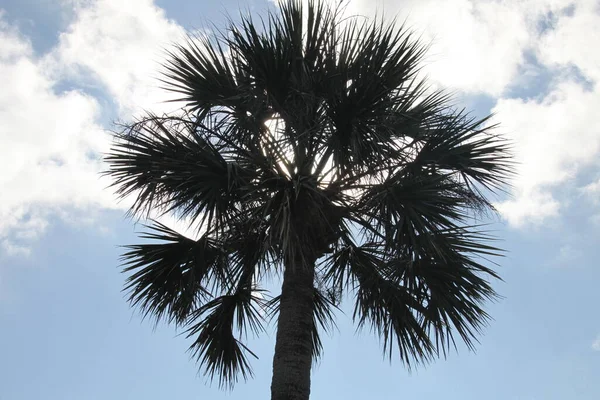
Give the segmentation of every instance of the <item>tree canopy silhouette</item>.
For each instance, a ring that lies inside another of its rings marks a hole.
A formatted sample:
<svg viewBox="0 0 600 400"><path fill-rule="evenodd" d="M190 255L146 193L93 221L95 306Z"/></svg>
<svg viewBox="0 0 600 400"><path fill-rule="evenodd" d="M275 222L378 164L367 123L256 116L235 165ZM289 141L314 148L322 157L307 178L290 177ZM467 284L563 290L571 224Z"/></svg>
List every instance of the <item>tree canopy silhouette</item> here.
<svg viewBox="0 0 600 400"><path fill-rule="evenodd" d="M368 326L380 337L387 356L396 355L408 366L429 361L453 348L457 337L470 347L489 318L482 305L496 295L488 279L498 277L487 258L501 254L472 216L494 210L488 195L502 189L512 171L507 142L496 134L486 118L477 119L455 108L448 94L430 89L417 75L425 49L405 27L375 19L342 18L341 9L318 1L285 0L258 23L248 15L221 34L194 37L170 50L162 81L166 90L176 93L185 106L177 113L166 115L149 114L124 127L106 159L118 195L135 197L131 213L143 217L151 211L174 214L198 228L198 239L189 238L155 221L143 237L152 241L129 246L123 256L130 302L146 314L187 329L192 351L209 376L226 386L251 375L249 357L255 354L242 342L247 332L260 334L269 315L277 315L277 331L271 390L273 400L309 399L311 364L323 352L319 332L333 323L334 311L344 297L354 299L353 317L359 327ZM268 279L282 280L281 293L272 296L260 289Z"/></svg>

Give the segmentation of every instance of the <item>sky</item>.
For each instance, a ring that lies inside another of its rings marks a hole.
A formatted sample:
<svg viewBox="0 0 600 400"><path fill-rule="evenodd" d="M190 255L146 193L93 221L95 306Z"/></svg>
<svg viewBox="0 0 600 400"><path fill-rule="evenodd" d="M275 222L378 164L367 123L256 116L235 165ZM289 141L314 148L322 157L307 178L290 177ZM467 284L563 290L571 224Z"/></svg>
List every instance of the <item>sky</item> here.
<svg viewBox="0 0 600 400"><path fill-rule="evenodd" d="M128 306L122 289L124 277L118 269L119 245L134 243L141 226L123 217L128 204L117 202L98 173L104 169L101 158L110 145L109 130L115 120L126 120L146 109L169 112L173 107L157 87L156 77L165 47L184 38L185 33L222 27L228 14L235 20L240 11L258 13L275 4L267 0L0 0L0 321L0 400L139 399L268 399L274 338L273 330L249 343L259 358L253 362L255 377L229 392L210 384L186 351L189 341L172 327L146 320ZM494 319L482 337L475 353L461 347L446 358L409 372L399 362L384 360L378 340L368 332L356 332L348 313L338 315L338 329L324 339L325 354L313 370L312 400L340 398L351 400L413 398L430 399L551 400L600 398L600 293L597 289L600 227L600 54L600 2L589 0L350 0L347 13L370 16L375 12L404 21L430 46L423 69L433 86L454 90L457 102L481 117L493 112L498 131L513 141L518 174L508 195L495 199L500 215L491 222L507 253L497 269L505 281L493 283L503 299L486 308Z"/></svg>

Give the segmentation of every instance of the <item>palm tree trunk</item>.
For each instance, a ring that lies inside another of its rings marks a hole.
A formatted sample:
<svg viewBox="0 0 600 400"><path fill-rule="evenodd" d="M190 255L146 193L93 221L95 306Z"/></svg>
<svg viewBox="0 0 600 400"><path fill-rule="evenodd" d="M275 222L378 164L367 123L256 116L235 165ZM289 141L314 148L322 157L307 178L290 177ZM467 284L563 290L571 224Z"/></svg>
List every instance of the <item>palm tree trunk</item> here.
<svg viewBox="0 0 600 400"><path fill-rule="evenodd" d="M310 395L310 379L312 360L311 337L313 328L314 264L308 266L298 262L293 265L286 265L282 287L276 340L271 389L271 400L308 400Z"/></svg>

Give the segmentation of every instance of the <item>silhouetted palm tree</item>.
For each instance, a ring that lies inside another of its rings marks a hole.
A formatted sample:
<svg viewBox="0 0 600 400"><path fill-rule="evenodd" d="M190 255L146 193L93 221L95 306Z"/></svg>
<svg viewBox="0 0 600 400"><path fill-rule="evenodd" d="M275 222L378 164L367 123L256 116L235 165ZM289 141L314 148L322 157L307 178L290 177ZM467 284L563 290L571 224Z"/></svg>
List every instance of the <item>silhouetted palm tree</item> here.
<svg viewBox="0 0 600 400"><path fill-rule="evenodd" d="M121 132L106 160L119 195L136 197L131 212L141 217L151 210L172 213L195 224L200 239L193 240L155 221L144 238L158 241L130 246L124 256L131 302L146 314L184 327L192 341L191 349L210 376L227 385L251 374L247 356L254 354L241 342L247 331L261 333L267 316L277 313L277 331L271 390L273 400L309 398L311 365L321 351L319 328L331 326L335 308L343 298L354 298L354 318L359 326L368 326L381 337L385 352L391 356L394 347L404 364L423 363L447 352L458 336L470 347L488 317L481 304L496 295L487 279L498 276L486 264L486 257L500 252L471 217L492 208L485 194L500 190L511 170L506 144L486 123L454 109L447 95L429 90L416 76L424 49L403 27L359 18L340 19L340 10L320 3L288 0L259 24L247 16L220 35L194 37L170 52L163 81L167 90L177 93L187 105L176 115L146 115ZM282 279L281 295L271 298L259 288L268 279Z"/></svg>

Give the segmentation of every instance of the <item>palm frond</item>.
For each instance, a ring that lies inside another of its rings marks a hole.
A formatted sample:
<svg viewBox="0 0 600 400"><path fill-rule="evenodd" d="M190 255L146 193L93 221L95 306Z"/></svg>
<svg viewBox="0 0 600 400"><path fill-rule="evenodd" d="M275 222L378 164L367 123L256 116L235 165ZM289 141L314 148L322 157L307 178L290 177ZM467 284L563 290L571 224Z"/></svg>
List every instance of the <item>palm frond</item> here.
<svg viewBox="0 0 600 400"><path fill-rule="evenodd" d="M474 227L449 229L417 237L417 241L406 248L406 252L396 251L390 253L381 243L371 242L358 246L349 239L325 262L324 275L331 289L337 291L354 290L356 294L354 316L360 328L367 325L382 339L384 350L390 358L394 347L398 349L401 360L408 366L431 361L433 357L441 354L446 355L451 346L456 346L453 332L456 331L468 347L472 348L477 336L489 320L489 315L483 310L483 303L498 297L486 278L499 279L498 274L481 263L488 257L501 256L500 250L487 243L491 237Z"/></svg>
<svg viewBox="0 0 600 400"><path fill-rule="evenodd" d="M313 359L318 360L322 353L323 348L320 336L319 328L325 332L329 333L336 327L334 315L334 310L338 309L338 308L329 296L323 293L317 288L315 288L313 304L314 305L313 318L313 324L312 343L311 347L313 352Z"/></svg>
<svg viewBox="0 0 600 400"><path fill-rule="evenodd" d="M503 138L493 133L494 125L487 125L490 117L476 119L461 112L435 116L430 126L424 129L421 139L423 144L414 161L413 167L420 168L427 167L454 172L461 177L466 187L476 192L476 187L481 186L492 191L505 187L508 183L508 178L513 174L513 166L510 153L510 144Z"/></svg>
<svg viewBox="0 0 600 400"><path fill-rule="evenodd" d="M206 373L211 380L217 379L220 386L233 386L241 374L244 380L252 376L252 370L248 360L248 355L259 358L237 338L235 333L236 325L240 328L249 326L256 334L262 330L262 318L260 312L261 298L257 296L251 287L237 289L234 293L217 297L198 309L193 316L194 320L187 332L187 337L195 339L190 348L191 353L205 368Z"/></svg>
<svg viewBox="0 0 600 400"><path fill-rule="evenodd" d="M331 268L329 273L334 285L350 286L355 290L356 296L353 318L357 321L359 328L368 325L382 339L384 351L391 359L394 346L398 348L400 359L409 367L414 363L429 361L436 353L436 349L427 331L424 317L425 309L415 296L408 289L386 277L382 254L377 245L367 244L359 246L349 242L346 246L331 257Z"/></svg>
<svg viewBox="0 0 600 400"><path fill-rule="evenodd" d="M158 320L164 318L179 325L184 324L197 307L211 295L206 286L213 274L221 274L220 270L224 269L225 256L218 242L206 234L196 241L181 235L159 222L154 222L154 225L148 227L151 231L141 236L143 238L161 242L125 246L128 250L122 257L124 267L123 272L129 274L124 290L129 291L129 300L133 306L139 306L145 316L154 316Z"/></svg>
<svg viewBox="0 0 600 400"><path fill-rule="evenodd" d="M164 76L161 80L166 90L179 94L183 96L172 101L185 101L191 111L200 111L200 115L204 115L211 108L219 106L231 106L238 103L247 90L242 79L238 74L235 58L228 56L226 49L221 41L206 35L193 35L188 37L185 44L174 45L174 49L167 51L168 59L165 65Z"/></svg>
<svg viewBox="0 0 600 400"><path fill-rule="evenodd" d="M382 122L391 118L395 113L399 102L408 100L407 108L415 105L418 95L417 91L412 90L416 72L425 48L412 38L410 33L379 21L361 22L354 20L345 27L340 36L339 53L335 55L328 74L336 77L329 80L327 89L323 94L327 100L327 112L332 122L331 140L326 144L331 148L334 162L344 174L356 170L357 166L367 169L395 157L396 148L392 139L397 133Z"/></svg>
<svg viewBox="0 0 600 400"><path fill-rule="evenodd" d="M232 265L226 277L229 287L226 293L213 299L197 309L191 317L187 331L187 338L196 338L190 347L193 356L205 367L205 371L211 380L217 379L220 386L233 386L240 375L244 380L253 375L247 355L257 358L255 354L242 343L240 338L247 336L248 331L255 335L263 331L263 324L264 320L262 312L265 306L261 291L255 286L255 278L257 274L257 264L260 253L254 249L246 247L236 248L237 252L230 257L229 261Z"/></svg>
<svg viewBox="0 0 600 400"><path fill-rule="evenodd" d="M413 227L418 235L437 226L450 226L465 219L469 204L468 199L461 195L461 185L447 176L432 172L426 173L408 174L402 171L388 177L380 184L368 185L360 200L364 208L364 214L373 216L372 225L389 225L397 228L399 224L407 223Z"/></svg>
<svg viewBox="0 0 600 400"><path fill-rule="evenodd" d="M235 201L240 193L235 191L246 184L253 176L252 169L243 167L238 163L226 160L213 143L202 135L202 129L192 121L175 118L150 116L132 127L128 133L122 136L105 158L109 165L109 170L105 173L115 180L112 185L121 199L134 194L135 200L131 210L133 214L146 214L151 210L160 210L165 213L174 212L183 218L188 217L195 221L200 219L205 226L211 226L213 222L221 223L236 212Z"/></svg>

